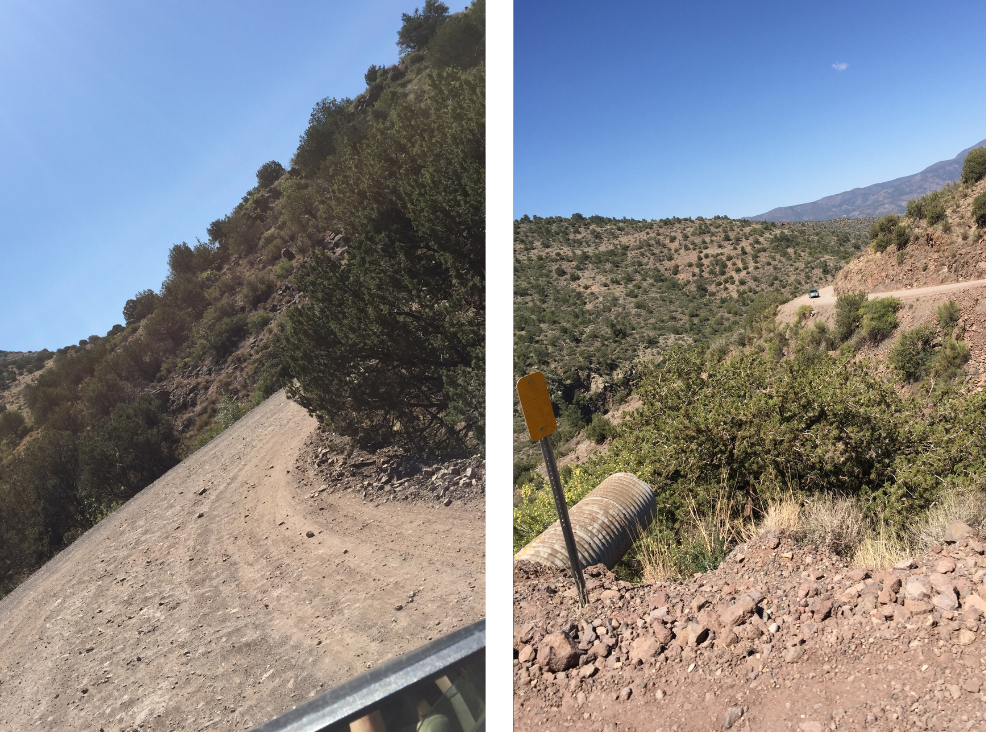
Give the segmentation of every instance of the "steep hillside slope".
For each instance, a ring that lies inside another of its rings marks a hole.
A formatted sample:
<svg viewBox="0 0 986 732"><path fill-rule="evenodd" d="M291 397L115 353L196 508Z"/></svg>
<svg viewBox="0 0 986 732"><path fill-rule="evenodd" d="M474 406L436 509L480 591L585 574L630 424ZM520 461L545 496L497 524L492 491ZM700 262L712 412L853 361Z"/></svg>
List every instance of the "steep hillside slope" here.
<svg viewBox="0 0 986 732"><path fill-rule="evenodd" d="M455 15L440 1L402 16L395 63L367 69L365 90L353 99L326 98L316 103L288 168L272 160L257 169L257 183L230 212L207 226L207 240L173 245L168 253L168 274L159 291L143 290L122 304L123 323L51 353L2 355L0 370L0 596L139 491L282 387L317 418L322 428L364 450L396 445L420 455L478 454L483 447L485 342L485 4L479 0Z"/></svg>
<svg viewBox="0 0 986 732"><path fill-rule="evenodd" d="M81 537L0 602L0 729L114 730L247 729L348 678L485 614L483 500L398 503L361 499L330 484L320 492L313 473L298 468L298 458L317 424L304 410L278 393ZM371 473L368 483L384 485Z"/></svg>
<svg viewBox="0 0 986 732"><path fill-rule="evenodd" d="M925 195L959 179L964 158L973 149L986 146L986 139L961 152L952 159L937 162L915 174L825 197L813 202L791 206L779 207L762 214L745 218L756 221L818 221L841 218L879 217L890 213L903 214L908 201Z"/></svg>
<svg viewBox="0 0 986 732"><path fill-rule="evenodd" d="M943 195L947 200L942 207L946 212L940 221L932 224L927 220L905 215L903 221L908 231L908 239L903 247L890 247L881 253L869 248L841 270L834 283L836 294L863 289L871 293L908 287L922 287L977 279L986 277L986 232L976 226L972 219L971 210L976 197L986 192L986 178L969 187L950 187L943 189Z"/></svg>

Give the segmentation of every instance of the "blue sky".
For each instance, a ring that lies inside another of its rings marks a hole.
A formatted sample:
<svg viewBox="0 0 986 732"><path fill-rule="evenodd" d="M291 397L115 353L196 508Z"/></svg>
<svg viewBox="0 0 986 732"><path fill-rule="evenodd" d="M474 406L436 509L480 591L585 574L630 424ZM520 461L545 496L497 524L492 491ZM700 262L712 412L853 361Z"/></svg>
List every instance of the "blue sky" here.
<svg viewBox="0 0 986 732"><path fill-rule="evenodd" d="M355 96L365 88L363 74L370 65L397 62L396 40L402 13L412 13L422 0L380 0L370 3L215 1L206 2L47 1L5 0L0 6L0 346L0 350L54 349L93 335L102 335L122 319L122 305L140 289L158 289L165 275L167 250L175 243L203 238L208 223L227 214L256 182L255 171L273 158L287 166L315 103L325 97ZM445 0L454 13L467 4Z"/></svg>
<svg viewBox="0 0 986 732"><path fill-rule="evenodd" d="M750 215L914 173L986 138L986 65L982 53L982 28L986 26L986 4L970 2L750 2L560 2L515 3L514 18L515 215L600 215L651 219L672 216Z"/></svg>

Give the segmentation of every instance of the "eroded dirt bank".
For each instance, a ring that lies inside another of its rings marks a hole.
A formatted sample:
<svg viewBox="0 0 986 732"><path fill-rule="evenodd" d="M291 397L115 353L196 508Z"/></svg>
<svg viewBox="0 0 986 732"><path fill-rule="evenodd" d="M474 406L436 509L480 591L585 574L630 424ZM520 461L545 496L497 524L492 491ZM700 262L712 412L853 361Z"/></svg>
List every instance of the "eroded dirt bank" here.
<svg viewBox="0 0 986 732"><path fill-rule="evenodd" d="M481 502L370 503L351 493L322 491L306 472L299 473L297 460L316 423L304 411L278 393L76 541L0 603L0 730L217 730L250 728L357 673L484 616L484 508Z"/></svg>

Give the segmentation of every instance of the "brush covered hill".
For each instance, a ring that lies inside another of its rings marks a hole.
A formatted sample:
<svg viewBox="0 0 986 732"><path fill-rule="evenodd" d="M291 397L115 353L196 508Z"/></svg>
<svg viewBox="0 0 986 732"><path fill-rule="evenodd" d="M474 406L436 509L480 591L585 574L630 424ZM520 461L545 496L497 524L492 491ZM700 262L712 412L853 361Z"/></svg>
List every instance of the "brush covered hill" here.
<svg viewBox="0 0 986 732"><path fill-rule="evenodd" d="M793 224L755 223L723 217L640 221L574 214L571 218L521 217L514 226L515 377L537 370L545 372L554 402L560 409L556 448L564 456L567 442L588 426L591 438L602 440L610 427L602 416L625 400L639 378L639 365L676 345L712 345L720 349L744 342L766 308L814 288L831 284L844 265L865 247L871 220L847 220ZM515 410L515 484L529 479L540 457L530 445L518 404Z"/></svg>
<svg viewBox="0 0 986 732"><path fill-rule="evenodd" d="M616 570L635 581L654 573L680 578L715 568L754 522L785 502L798 511L820 509L819 535L843 556L871 568L885 568L917 549L915 528L926 524L945 506L950 516L977 525L986 504L986 392L981 388L986 336L986 292L981 282L933 280L930 292L913 279L898 279L881 292L846 290L828 305L805 299L795 312L777 317L777 301L761 309L738 339L721 348L713 345L671 348L642 366L634 394L638 404L612 431L603 450L567 471L562 480L570 506L612 472L632 472L648 482L657 493L658 517ZM918 260L981 251L986 231L986 151L966 157L965 181L911 202L908 217L888 216L871 224L867 249L837 275L836 284L863 271L877 284L909 257ZM555 519L550 495L541 480L529 475L515 510L515 547L523 546Z"/></svg>
<svg viewBox="0 0 986 732"><path fill-rule="evenodd" d="M952 184L909 203L905 214L900 217L892 216L881 219L881 226L887 233L892 231L893 241L877 240L882 235L885 239L891 234L880 232L873 237L873 246L844 269L834 283L837 293L864 290L875 292L901 289L905 287L923 287L986 278L986 239L977 224L973 210L976 199L986 191L986 178L972 184Z"/></svg>
<svg viewBox="0 0 986 732"><path fill-rule="evenodd" d="M260 402L283 387L328 429L366 450L387 446L420 452L474 454L482 445L485 242L485 5L477 0L462 13L450 15L446 5L432 1L404 18L398 34L399 62L367 70L365 91L353 99L326 98L316 104L288 169L272 160L258 168L256 184L229 213L208 226L206 240L174 245L168 255L169 272L159 291L143 290L123 305L124 322L51 353L2 355L0 373L0 594Z"/></svg>

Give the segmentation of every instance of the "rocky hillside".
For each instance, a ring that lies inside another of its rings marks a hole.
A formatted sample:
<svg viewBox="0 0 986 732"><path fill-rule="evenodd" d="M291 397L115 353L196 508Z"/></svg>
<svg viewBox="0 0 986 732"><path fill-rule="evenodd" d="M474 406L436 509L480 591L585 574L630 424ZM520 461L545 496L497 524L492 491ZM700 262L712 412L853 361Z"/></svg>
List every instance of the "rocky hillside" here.
<svg viewBox="0 0 986 732"><path fill-rule="evenodd" d="M986 139L962 151L952 159L937 162L915 174L825 197L810 203L776 208L765 213L746 218L757 221L818 221L841 218L879 217L888 214L904 214L908 201L923 196L948 184L959 180L963 161L968 153L973 149L986 146Z"/></svg>
<svg viewBox="0 0 986 732"><path fill-rule="evenodd" d="M986 232L977 226L972 215L972 202L986 191L986 178L968 186L950 186L940 191L941 205L946 211L945 216L932 224L925 218L904 214L901 220L908 233L906 242L879 252L870 248L840 271L834 282L836 293L864 290L877 293L889 290L921 287L986 278Z"/></svg>
<svg viewBox="0 0 986 732"><path fill-rule="evenodd" d="M890 570L851 566L830 551L800 544L784 531L771 530L734 549L719 569L678 582L632 585L619 580L601 565L586 570L591 604L580 611L568 575L539 565L519 563L515 567L514 666L515 730L567 725L589 730L635 730L786 729L815 732L825 730L986 729L986 648L982 626L986 612L986 545L968 526L956 521L927 553L901 561Z"/></svg>

